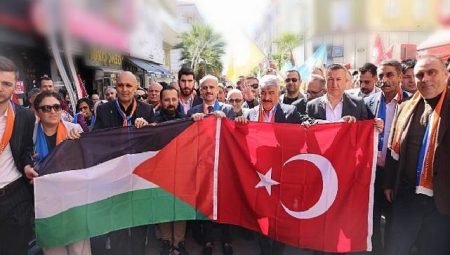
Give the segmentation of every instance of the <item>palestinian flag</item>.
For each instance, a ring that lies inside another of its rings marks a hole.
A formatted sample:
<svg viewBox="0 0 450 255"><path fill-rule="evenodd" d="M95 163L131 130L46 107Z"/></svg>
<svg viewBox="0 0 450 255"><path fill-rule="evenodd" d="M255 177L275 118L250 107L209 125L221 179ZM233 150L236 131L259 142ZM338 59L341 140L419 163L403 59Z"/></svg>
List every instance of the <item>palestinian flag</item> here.
<svg viewBox="0 0 450 255"><path fill-rule="evenodd" d="M373 190L377 140L372 121L315 125L308 128L300 125L269 123L252 123L240 125L226 119L207 118L198 122L185 120L142 129L122 128L99 131L85 134L78 140L65 142L56 148L40 168L41 177L35 180L36 226L37 238L40 245L45 247L62 245L119 229L140 225L180 220L202 219L243 226L285 243L300 247L330 252L371 251Z"/></svg>
<svg viewBox="0 0 450 255"><path fill-rule="evenodd" d="M209 118L200 122L185 121L143 129L121 128L84 133L82 139L66 141L56 148L40 167L39 173L44 176L35 179L35 223L38 244L43 247L60 246L127 227L180 220L208 219L212 217L212 188L215 142L215 119Z"/></svg>

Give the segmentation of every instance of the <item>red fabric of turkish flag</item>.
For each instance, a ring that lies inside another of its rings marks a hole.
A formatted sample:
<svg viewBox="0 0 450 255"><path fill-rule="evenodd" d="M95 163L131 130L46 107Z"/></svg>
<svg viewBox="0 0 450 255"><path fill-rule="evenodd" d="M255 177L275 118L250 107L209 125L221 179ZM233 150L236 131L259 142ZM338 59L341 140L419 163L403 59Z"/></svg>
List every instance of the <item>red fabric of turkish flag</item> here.
<svg viewBox="0 0 450 255"><path fill-rule="evenodd" d="M306 128L300 125L271 123L252 123L242 125L223 119L221 129L218 177L217 210L217 221L242 226L263 233L276 240L299 247L329 252L371 251L373 188L376 155L374 126L373 121L364 121L350 124L344 123L321 124Z"/></svg>

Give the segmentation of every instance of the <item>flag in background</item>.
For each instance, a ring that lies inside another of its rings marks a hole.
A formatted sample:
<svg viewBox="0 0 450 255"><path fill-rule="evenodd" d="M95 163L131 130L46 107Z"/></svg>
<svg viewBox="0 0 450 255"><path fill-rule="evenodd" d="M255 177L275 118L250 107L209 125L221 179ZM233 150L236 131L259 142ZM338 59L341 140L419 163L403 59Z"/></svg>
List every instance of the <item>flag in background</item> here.
<svg viewBox="0 0 450 255"><path fill-rule="evenodd" d="M317 67L322 69L323 72L325 70L324 69L327 64L327 46L325 45L320 45L322 46L318 47L311 57L310 57L301 65L294 68L299 72L301 76L304 81L308 80L313 69L313 68Z"/></svg>

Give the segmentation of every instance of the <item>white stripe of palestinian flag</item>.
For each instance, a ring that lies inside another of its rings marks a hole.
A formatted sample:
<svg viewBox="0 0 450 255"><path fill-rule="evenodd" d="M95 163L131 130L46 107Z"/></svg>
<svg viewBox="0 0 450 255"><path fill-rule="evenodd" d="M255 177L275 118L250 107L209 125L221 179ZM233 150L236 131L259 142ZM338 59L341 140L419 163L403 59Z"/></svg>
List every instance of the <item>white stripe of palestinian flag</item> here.
<svg viewBox="0 0 450 255"><path fill-rule="evenodd" d="M102 163L96 166L80 170L65 171L36 178L34 182L35 194L35 215L36 219L50 217L74 207L92 203L120 194L131 191L158 187L158 186L133 174L134 169L143 162L156 155L158 152L149 151L137 154L127 154Z"/></svg>
<svg viewBox="0 0 450 255"><path fill-rule="evenodd" d="M149 151L137 154L127 154L102 163L96 166L84 169L61 172L36 178L34 186L35 192L35 203L36 233L38 244L42 247L60 246L116 230L134 226L178 220L203 218L195 209L151 182L133 174L134 169L145 161L155 156L159 152Z"/></svg>

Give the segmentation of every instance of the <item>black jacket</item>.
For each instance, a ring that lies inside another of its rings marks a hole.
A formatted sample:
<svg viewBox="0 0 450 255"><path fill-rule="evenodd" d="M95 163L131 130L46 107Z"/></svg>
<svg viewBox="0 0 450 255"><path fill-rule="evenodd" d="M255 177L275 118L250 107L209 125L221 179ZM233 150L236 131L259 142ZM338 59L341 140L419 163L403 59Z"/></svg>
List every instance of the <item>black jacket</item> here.
<svg viewBox="0 0 450 255"><path fill-rule="evenodd" d="M35 124L35 116L33 112L25 108L15 104L15 117L13 131L12 136L9 143L10 145L14 161L18 170L24 175L24 167L29 164L29 165L33 166L33 160L32 156L33 152L33 132Z"/></svg>
<svg viewBox="0 0 450 255"><path fill-rule="evenodd" d="M96 120L94 126L93 130L116 127L121 127L123 122L122 118L117 111L115 104L115 101L112 101L99 106L97 110ZM132 121L133 125L136 118L144 118L147 122L152 123L154 122L154 116L153 107L148 104L143 102L137 101L138 105L136 110L132 117L131 121Z"/></svg>

